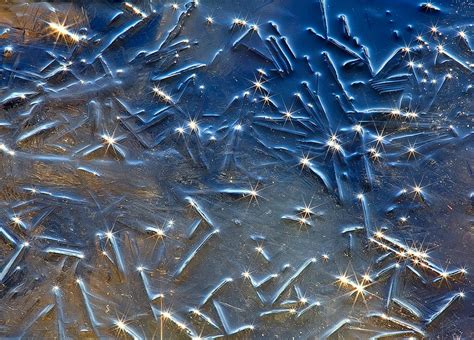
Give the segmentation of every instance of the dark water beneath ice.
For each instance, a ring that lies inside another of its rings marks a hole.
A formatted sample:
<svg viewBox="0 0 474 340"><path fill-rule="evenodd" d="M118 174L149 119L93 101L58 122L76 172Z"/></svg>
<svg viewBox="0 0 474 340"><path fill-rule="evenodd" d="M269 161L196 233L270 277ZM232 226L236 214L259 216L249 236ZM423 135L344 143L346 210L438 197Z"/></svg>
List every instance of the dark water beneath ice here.
<svg viewBox="0 0 474 340"><path fill-rule="evenodd" d="M105 337L183 339L224 338L467 338L474 337L474 294L472 280L474 232L473 139L474 3L457 0L425 3L408 0L244 1L201 1L197 2L119 1L32 2L10 1L0 6L0 337L54 338Z"/></svg>

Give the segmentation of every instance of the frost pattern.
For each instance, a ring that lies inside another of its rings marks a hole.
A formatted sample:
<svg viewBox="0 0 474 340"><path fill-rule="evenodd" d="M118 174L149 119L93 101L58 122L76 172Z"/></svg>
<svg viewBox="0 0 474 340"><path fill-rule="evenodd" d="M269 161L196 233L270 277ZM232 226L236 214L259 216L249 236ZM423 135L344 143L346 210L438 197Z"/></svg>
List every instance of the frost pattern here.
<svg viewBox="0 0 474 340"><path fill-rule="evenodd" d="M0 334L6 337L112 337L188 339L228 337L245 338L353 338L473 336L471 287L466 267L474 263L471 256L473 203L472 184L472 97L473 93L472 4L455 1L443 5L362 1L357 11L351 1L204 1L183 3L138 2L14 3L0 7L1 73L0 106L1 157L0 276L1 283Z"/></svg>

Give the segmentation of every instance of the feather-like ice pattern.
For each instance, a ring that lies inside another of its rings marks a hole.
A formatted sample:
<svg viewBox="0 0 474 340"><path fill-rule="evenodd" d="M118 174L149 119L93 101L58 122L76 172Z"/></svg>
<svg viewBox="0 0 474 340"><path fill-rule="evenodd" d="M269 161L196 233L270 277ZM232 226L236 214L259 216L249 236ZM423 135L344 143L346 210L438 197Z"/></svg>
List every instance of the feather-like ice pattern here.
<svg viewBox="0 0 474 340"><path fill-rule="evenodd" d="M0 8L0 338L130 338L134 339L295 338L473 338L471 269L474 265L471 254L474 196L472 187L474 60L472 44L474 6L467 0L428 1L270 0L84 1L5 1Z"/></svg>

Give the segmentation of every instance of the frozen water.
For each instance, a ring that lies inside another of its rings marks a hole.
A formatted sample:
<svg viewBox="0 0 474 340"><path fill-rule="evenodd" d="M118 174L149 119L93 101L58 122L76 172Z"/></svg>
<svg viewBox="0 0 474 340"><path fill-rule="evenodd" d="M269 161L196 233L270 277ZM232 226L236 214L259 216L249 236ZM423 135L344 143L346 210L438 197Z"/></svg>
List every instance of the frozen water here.
<svg viewBox="0 0 474 340"><path fill-rule="evenodd" d="M474 240L473 133L474 5L469 1L416 2L412 1L291 0L205 0L175 3L149 0L128 2L106 1L45 2L13 1L0 5L0 196L0 337L64 338L111 337L180 339L219 338L395 338L474 337L474 301L470 270L474 265L472 246Z"/></svg>

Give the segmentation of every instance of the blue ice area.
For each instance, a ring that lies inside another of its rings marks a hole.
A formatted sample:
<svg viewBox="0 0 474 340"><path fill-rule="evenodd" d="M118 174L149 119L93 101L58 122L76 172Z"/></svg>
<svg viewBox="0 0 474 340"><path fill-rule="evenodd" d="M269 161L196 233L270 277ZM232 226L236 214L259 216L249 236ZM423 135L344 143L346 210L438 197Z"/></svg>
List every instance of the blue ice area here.
<svg viewBox="0 0 474 340"><path fill-rule="evenodd" d="M0 338L259 339L375 339L474 338L474 293L471 273L474 267L473 95L474 91L474 3L469 0L422 2L407 0L307 0L85 1L6 1L0 5Z"/></svg>

